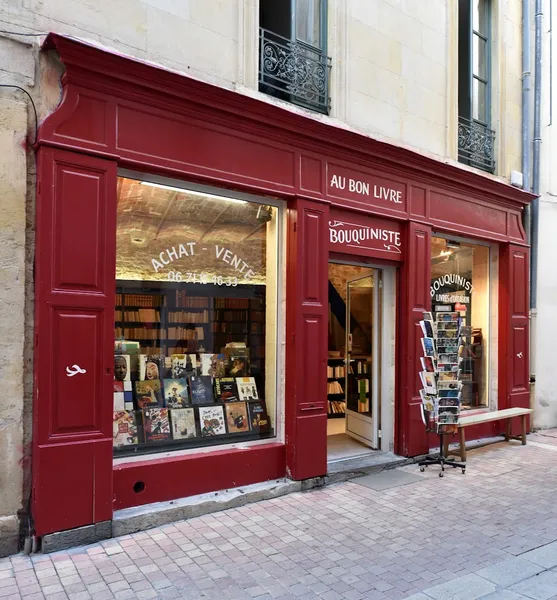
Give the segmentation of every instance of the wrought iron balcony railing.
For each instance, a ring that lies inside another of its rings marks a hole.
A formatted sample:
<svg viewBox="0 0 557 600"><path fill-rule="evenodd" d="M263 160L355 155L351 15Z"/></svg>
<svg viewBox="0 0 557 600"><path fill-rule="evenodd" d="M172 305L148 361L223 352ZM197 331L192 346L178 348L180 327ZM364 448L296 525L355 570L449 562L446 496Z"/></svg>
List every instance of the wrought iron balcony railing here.
<svg viewBox="0 0 557 600"><path fill-rule="evenodd" d="M478 168L491 173L495 172L495 154L494 150L495 132L490 129L485 125L479 122L459 117L458 128L458 152L459 162Z"/></svg>
<svg viewBox="0 0 557 600"><path fill-rule="evenodd" d="M299 41L290 40L271 31L260 28L259 85L260 91L310 109L327 114L330 108L329 85L329 74L331 66L331 60L320 50Z"/></svg>

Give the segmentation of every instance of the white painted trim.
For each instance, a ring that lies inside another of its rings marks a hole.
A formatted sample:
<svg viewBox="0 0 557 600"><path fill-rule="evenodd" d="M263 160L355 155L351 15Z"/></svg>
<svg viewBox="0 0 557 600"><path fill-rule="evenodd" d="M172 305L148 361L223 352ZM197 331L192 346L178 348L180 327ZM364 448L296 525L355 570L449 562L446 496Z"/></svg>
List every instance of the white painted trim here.
<svg viewBox="0 0 557 600"><path fill-rule="evenodd" d="M385 452L394 452L394 422L395 400L395 384L397 375L396 368L396 267L391 267L383 268L383 275L382 282L383 288L381 334L381 428L380 449Z"/></svg>

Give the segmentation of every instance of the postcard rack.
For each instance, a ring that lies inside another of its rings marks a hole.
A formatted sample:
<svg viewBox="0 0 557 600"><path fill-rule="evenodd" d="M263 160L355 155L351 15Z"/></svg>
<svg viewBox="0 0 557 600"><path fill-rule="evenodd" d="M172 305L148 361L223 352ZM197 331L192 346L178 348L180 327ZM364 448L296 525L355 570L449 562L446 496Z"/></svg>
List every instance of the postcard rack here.
<svg viewBox="0 0 557 600"><path fill-rule="evenodd" d="M422 370L419 375L423 386L420 391L422 419L428 433L436 433L439 437L439 456L429 455L419 462L420 471L424 472L425 468L432 465L440 465L439 478L444 476L445 467L461 468L463 475L466 471L466 463L447 458L447 445L446 436L457 432L462 398L462 382L460 378L460 344L462 337L466 335L469 328L464 325L459 313L455 312L437 313L435 322L431 313L426 312L420 324L423 334L422 344L424 355L421 359Z"/></svg>

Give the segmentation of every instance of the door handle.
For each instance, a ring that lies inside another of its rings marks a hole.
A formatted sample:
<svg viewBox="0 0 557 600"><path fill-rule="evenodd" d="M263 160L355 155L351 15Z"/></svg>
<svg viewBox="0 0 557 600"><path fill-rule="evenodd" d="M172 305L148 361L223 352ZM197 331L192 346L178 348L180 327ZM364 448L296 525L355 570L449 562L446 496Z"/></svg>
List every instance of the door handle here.
<svg viewBox="0 0 557 600"><path fill-rule="evenodd" d="M518 354L517 352L517 357L521 359L523 358L523 352L519 352Z"/></svg>

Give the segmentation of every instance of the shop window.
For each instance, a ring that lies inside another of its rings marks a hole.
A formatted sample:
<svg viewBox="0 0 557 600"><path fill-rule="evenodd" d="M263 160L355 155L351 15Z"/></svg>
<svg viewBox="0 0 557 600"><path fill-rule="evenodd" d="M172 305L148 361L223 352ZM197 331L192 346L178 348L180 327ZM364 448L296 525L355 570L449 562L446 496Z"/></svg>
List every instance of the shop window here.
<svg viewBox="0 0 557 600"><path fill-rule="evenodd" d="M458 106L459 112L458 143L459 161L492 173L495 168L494 151L494 133L490 127L491 121L491 100L490 89L491 67L491 39L490 0L459 0L458 77Z"/></svg>
<svg viewBox="0 0 557 600"><path fill-rule="evenodd" d="M260 9L259 88L262 92L289 102L320 112L327 114L330 106L329 85L330 58L326 54L327 29L326 25L327 13L327 0L260 0Z"/></svg>
<svg viewBox="0 0 557 600"><path fill-rule="evenodd" d="M439 237L432 237L431 286L430 290L433 316L437 327L437 339L444 339L444 344L438 341L437 354L440 371L457 372L462 392L462 409L471 409L489 406L489 396L494 384L490 366L490 333L493 328L494 316L490 310L490 301L492 285L490 275L490 247L446 239ZM456 337L458 328L462 334L460 338Z"/></svg>
<svg viewBox="0 0 557 600"><path fill-rule="evenodd" d="M278 248L281 211L277 203L264 204L188 186L181 187L121 177L118 181L113 432L115 455L146 453L250 441L276 437L277 431L277 300L279 271Z"/></svg>

